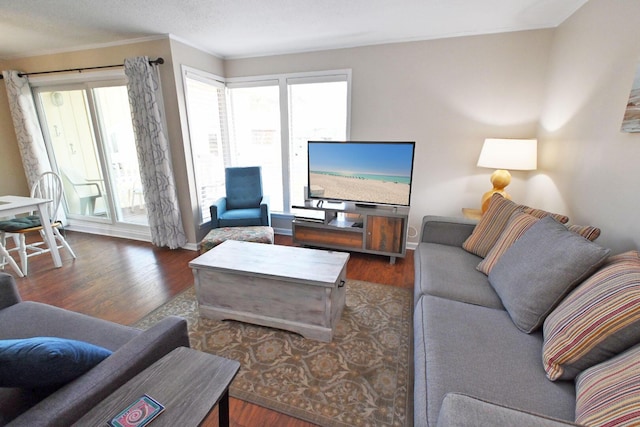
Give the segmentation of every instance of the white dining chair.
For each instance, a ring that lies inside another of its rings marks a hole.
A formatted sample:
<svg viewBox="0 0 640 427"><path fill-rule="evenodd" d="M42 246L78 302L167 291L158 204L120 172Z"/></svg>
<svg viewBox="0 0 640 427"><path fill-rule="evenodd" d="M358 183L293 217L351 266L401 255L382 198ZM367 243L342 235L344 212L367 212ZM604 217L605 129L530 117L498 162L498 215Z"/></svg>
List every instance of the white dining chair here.
<svg viewBox="0 0 640 427"><path fill-rule="evenodd" d="M11 266L15 272L19 277L24 277L24 275L19 267L15 261L10 255L8 251L5 246L5 241L6 239L3 235L1 240L0 238L0 269L3 270L6 265ZM19 247L19 240L18 235L13 235L14 239L14 245L16 248Z"/></svg>
<svg viewBox="0 0 640 427"><path fill-rule="evenodd" d="M5 249L6 255L2 253L2 260L0 264L11 263L6 257L11 252L18 252L20 260L21 274L28 275L28 257L49 253L50 249L47 245L43 227L36 212L32 212L29 216L16 218L11 220L0 221L0 245ZM63 189L61 178L55 172L44 172L32 188L30 197L53 200L47 206L53 232L58 249L65 248L74 259L77 257L59 230L62 226L61 222L56 220L56 216L61 204ZM35 233L39 235L39 240L27 242L26 235ZM13 238L15 244L12 248L7 248L7 237Z"/></svg>

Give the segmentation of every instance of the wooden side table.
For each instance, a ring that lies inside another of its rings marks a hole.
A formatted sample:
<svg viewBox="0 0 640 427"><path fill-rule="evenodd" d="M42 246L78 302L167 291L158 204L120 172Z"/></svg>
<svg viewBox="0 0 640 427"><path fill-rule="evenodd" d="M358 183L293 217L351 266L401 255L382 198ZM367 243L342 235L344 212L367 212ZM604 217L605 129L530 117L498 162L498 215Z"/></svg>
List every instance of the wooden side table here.
<svg viewBox="0 0 640 427"><path fill-rule="evenodd" d="M166 407L164 411L149 424L154 427L169 426L198 426L219 402L219 427L229 427L229 402L228 389L240 366L239 362L184 347L174 350L136 376L101 402L97 403L94 408L74 424L74 426L92 426L107 425L107 422L143 395L147 394Z"/></svg>
<svg viewBox="0 0 640 427"><path fill-rule="evenodd" d="M464 217L469 219L480 220L482 217L482 213L481 209L466 208L462 208L462 212Z"/></svg>

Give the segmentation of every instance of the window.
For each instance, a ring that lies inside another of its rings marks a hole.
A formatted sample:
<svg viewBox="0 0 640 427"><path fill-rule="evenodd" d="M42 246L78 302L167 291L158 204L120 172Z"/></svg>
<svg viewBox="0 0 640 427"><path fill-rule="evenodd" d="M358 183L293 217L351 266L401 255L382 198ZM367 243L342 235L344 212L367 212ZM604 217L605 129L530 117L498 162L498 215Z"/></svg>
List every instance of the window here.
<svg viewBox="0 0 640 427"><path fill-rule="evenodd" d="M224 195L224 167L261 165L264 193L269 196L271 213L290 212L291 205L303 204L307 174L306 141L311 140L347 140L349 135L350 70L230 79L225 84L221 78L183 66L191 148L202 223L210 221L209 206L214 200Z"/></svg>
<svg viewBox="0 0 640 427"><path fill-rule="evenodd" d="M263 193L269 195L270 207L271 212L282 212L284 206L282 176L282 162L279 89L277 81L264 86L250 87L229 87L229 105L231 129L230 138L232 150L231 166L261 166L263 186Z"/></svg>
<svg viewBox="0 0 640 427"><path fill-rule="evenodd" d="M304 201L304 188L307 184L307 140L325 140L342 141L347 140L348 118L348 82L339 76L337 81L331 78L295 78L287 80L289 100L288 104L289 108L290 178L290 195L291 205L302 205Z"/></svg>
<svg viewBox="0 0 640 427"><path fill-rule="evenodd" d="M226 124L225 90L223 83L205 75L200 74L192 70L187 70L184 75L186 98L191 146L191 154L193 165L199 209L201 213L200 223L209 222L210 218L209 206L217 199L225 194L225 177L224 173L225 165L231 164L230 157L228 139L225 132Z"/></svg>

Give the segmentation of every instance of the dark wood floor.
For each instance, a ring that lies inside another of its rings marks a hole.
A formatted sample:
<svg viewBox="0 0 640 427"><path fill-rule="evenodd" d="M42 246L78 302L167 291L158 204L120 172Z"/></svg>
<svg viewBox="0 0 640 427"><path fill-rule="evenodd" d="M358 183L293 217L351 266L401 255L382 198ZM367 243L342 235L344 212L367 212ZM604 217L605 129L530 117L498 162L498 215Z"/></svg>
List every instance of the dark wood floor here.
<svg viewBox="0 0 640 427"><path fill-rule="evenodd" d="M45 255L29 258L29 276L16 279L22 299L42 302L126 325L131 325L193 284L193 275L187 264L198 255L195 251L157 248L148 243L81 233L67 232L67 240L79 258L73 260L65 250L61 251L63 267L55 268L49 255ZM398 258L395 265L390 265L388 257L352 253L347 268L347 278L409 288L413 287L414 274L413 261L413 251L407 251L407 258ZM235 427L271 426L276 427L308 427L312 424L236 399L230 399L231 425ZM276 244L292 245L291 237L276 235ZM216 425L211 415L206 425ZM13 273L8 266L7 272Z"/></svg>

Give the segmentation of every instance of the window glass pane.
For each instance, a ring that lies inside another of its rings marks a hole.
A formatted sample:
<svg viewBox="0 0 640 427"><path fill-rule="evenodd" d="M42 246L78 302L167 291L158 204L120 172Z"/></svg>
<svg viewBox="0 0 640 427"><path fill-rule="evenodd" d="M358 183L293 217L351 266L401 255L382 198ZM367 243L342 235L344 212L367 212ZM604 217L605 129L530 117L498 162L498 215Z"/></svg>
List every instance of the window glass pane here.
<svg viewBox="0 0 640 427"><path fill-rule="evenodd" d="M187 76L185 81L187 96L187 103L189 130L194 170L199 204L203 223L210 220L210 205L220 197L225 196L224 173L225 165L230 163L228 144L223 137L223 131L226 119L224 101L224 88L219 85L195 79Z"/></svg>
<svg viewBox="0 0 640 427"><path fill-rule="evenodd" d="M298 84L288 85L289 101L290 175L290 198L292 205L300 205L304 203L304 188L307 184L307 140L327 140L342 141L347 139L347 82L342 80L337 82Z"/></svg>
<svg viewBox="0 0 640 427"><path fill-rule="evenodd" d="M87 98L85 90L66 90L62 91L45 91L38 93L45 116L48 134L55 158L55 162L63 180L66 210L69 217L100 218L109 218L108 200L105 196L105 188L104 177L100 166L98 148L94 136L91 117Z"/></svg>
<svg viewBox="0 0 640 427"><path fill-rule="evenodd" d="M271 212L283 212L282 163L280 121L279 86L263 86L261 87L251 87L233 88L229 90L230 104L231 139L231 166L262 166L263 193L269 197Z"/></svg>
<svg viewBox="0 0 640 427"><path fill-rule="evenodd" d="M113 86L93 89L97 111L101 127L102 140L107 158L107 165L109 169L111 186L116 214L119 221L134 224L148 225L148 221L141 184L139 166L127 90L126 86Z"/></svg>

